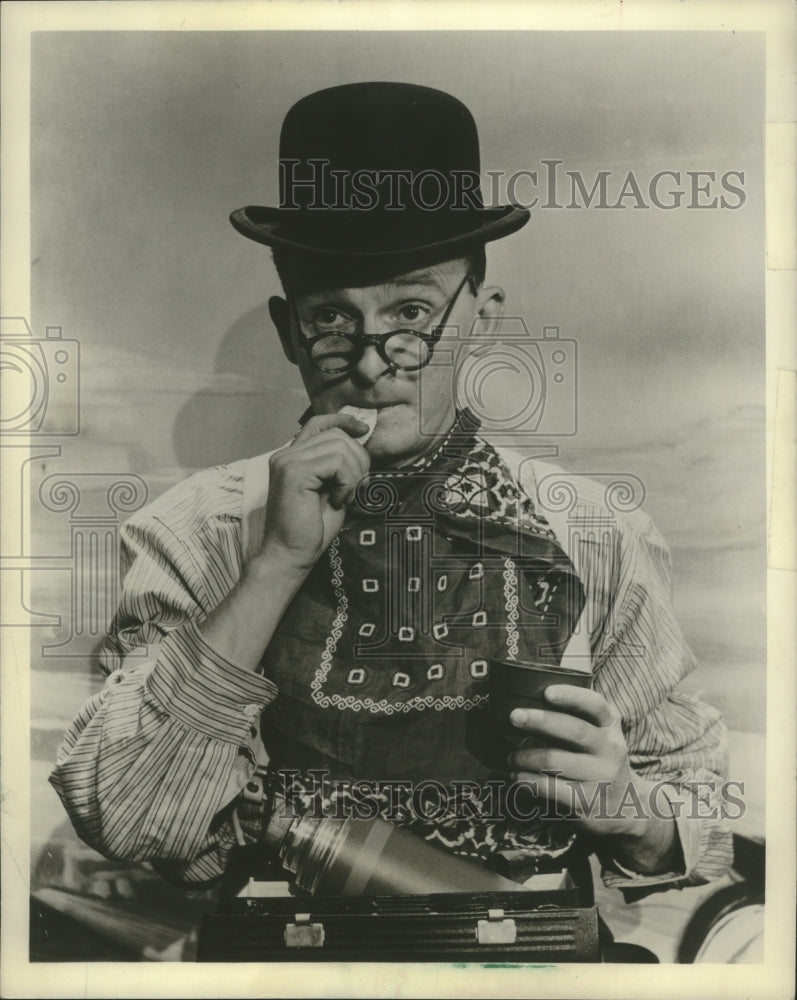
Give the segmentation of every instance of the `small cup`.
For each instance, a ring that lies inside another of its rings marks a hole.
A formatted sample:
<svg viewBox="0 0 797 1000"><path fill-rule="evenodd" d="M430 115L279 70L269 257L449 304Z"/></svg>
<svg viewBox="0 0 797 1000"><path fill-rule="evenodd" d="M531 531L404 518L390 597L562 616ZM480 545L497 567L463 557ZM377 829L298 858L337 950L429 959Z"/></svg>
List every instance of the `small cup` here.
<svg viewBox="0 0 797 1000"><path fill-rule="evenodd" d="M495 732L508 739L516 746L525 741L525 745L533 745L534 737L512 725L509 716L514 708L535 708L556 711L556 707L543 698L546 687L556 684L569 684L584 688L592 688L592 674L551 665L516 661L502 661L492 660L489 666L489 717Z"/></svg>

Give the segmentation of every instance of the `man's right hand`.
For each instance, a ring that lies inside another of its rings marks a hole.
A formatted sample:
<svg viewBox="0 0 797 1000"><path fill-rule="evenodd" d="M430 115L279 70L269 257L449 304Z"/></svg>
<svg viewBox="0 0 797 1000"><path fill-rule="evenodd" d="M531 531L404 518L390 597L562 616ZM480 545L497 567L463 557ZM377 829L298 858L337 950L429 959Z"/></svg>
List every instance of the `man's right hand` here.
<svg viewBox="0 0 797 1000"><path fill-rule="evenodd" d="M274 454L271 459L264 542L259 555L248 562L237 584L199 626L206 641L221 655L245 669L257 668L287 608L309 571L340 529L345 515L344 506L351 498L359 481L370 469L370 456L350 435L362 435L369 428L353 416L339 413L314 417L307 422L291 445Z"/></svg>
<svg viewBox="0 0 797 1000"><path fill-rule="evenodd" d="M349 414L335 413L311 417L290 445L271 456L265 532L262 553L289 567L308 572L341 528L345 515L345 505L351 501L358 483L370 470L370 455L354 438L368 431L368 426Z"/></svg>

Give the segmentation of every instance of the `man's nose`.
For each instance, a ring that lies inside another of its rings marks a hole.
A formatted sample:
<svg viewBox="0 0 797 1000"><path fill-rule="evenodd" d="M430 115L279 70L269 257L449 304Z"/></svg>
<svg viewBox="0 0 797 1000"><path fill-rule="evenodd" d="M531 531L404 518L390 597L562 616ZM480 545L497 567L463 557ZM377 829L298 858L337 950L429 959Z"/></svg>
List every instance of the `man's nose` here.
<svg viewBox="0 0 797 1000"><path fill-rule="evenodd" d="M390 372L390 366L380 355L375 345L371 343L366 345L362 355L358 362L353 369L353 373L363 381L374 382L382 376Z"/></svg>

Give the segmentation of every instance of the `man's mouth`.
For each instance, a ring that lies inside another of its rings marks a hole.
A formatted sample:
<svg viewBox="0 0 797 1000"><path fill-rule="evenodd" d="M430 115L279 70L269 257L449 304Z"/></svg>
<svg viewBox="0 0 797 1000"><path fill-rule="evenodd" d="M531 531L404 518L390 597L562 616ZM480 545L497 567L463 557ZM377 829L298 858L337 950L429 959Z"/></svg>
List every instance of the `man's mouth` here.
<svg viewBox="0 0 797 1000"><path fill-rule="evenodd" d="M401 405L403 401L391 401L389 402L365 402L353 404L356 408L374 410L378 413L391 408Z"/></svg>

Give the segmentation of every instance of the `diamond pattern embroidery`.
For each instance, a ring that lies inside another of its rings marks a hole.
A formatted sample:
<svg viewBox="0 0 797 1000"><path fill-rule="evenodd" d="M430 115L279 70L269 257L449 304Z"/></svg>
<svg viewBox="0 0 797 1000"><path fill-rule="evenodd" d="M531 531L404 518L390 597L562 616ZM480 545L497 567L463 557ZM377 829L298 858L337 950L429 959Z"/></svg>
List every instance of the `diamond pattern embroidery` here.
<svg viewBox="0 0 797 1000"><path fill-rule="evenodd" d="M470 672L472 677L477 678L481 678L486 676L488 672L488 664L486 659L474 659L470 665Z"/></svg>
<svg viewBox="0 0 797 1000"><path fill-rule="evenodd" d="M310 687L315 704L388 716L424 709L444 710L475 708L488 700L482 685L472 687L469 679L482 680L488 676L491 656L518 656L518 632L517 569L507 557L502 567L473 559L479 548L468 541L468 529L451 537L443 524L439 529L436 522L396 525L396 543L385 566L374 549L392 546L389 534L381 545L387 521L336 539L329 551L336 616ZM448 512L440 511L441 518L486 520L555 540L555 536L489 444L477 441L439 491L449 503ZM450 665L428 661L414 683L404 661L432 652L434 642L452 641L460 652ZM385 636L377 648L384 659L377 669L351 665L357 637L368 640L378 635ZM471 552L471 561L436 570L424 589L421 557L431 554L420 543L433 541L432 556L437 556L437 530L441 530L439 556L458 561ZM534 592L535 604L546 606L556 584L545 594ZM378 608L363 597L385 591ZM344 679L349 687L366 686L362 692L345 692ZM489 621L501 627L487 630ZM391 625L397 619L408 624Z"/></svg>

